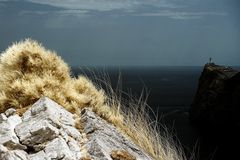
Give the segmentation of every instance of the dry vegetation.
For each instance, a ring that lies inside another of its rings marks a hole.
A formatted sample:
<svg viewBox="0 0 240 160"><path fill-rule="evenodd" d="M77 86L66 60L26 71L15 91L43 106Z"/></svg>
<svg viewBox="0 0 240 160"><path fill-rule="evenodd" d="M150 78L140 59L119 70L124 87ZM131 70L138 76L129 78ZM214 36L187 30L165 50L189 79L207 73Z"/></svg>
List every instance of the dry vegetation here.
<svg viewBox="0 0 240 160"><path fill-rule="evenodd" d="M35 41L28 39L27 40L14 44L1 54L0 61L0 113L12 107L17 109L21 114L25 110L41 97L46 96L52 99L64 107L71 112L79 114L84 107L89 107L100 116L113 124L125 134L127 135L155 159L162 160L178 160L185 159L180 149L178 149L170 139L165 136L161 136L156 124L154 126L153 123L147 115L145 109L147 105L141 96L138 102L130 98L130 100L122 104L121 96L115 92L108 83L103 81L109 88L105 91L99 86L93 84L90 79L81 75L77 78L72 78L68 65L53 51L47 50Z"/></svg>

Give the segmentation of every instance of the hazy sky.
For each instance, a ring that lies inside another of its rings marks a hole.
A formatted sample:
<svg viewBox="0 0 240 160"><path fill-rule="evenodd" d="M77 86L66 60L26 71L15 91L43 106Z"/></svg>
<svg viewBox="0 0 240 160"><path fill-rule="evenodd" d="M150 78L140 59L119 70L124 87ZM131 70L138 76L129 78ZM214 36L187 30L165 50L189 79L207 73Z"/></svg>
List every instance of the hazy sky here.
<svg viewBox="0 0 240 160"><path fill-rule="evenodd" d="M150 65L202 65L207 62L210 56L217 64L234 65L240 65L240 0L68 0L0 0L0 52L4 51L11 43L29 37L37 40L43 43L45 47L57 51L66 61L72 65L79 65L84 66L94 65L99 66L118 65L139 65L143 66Z"/></svg>

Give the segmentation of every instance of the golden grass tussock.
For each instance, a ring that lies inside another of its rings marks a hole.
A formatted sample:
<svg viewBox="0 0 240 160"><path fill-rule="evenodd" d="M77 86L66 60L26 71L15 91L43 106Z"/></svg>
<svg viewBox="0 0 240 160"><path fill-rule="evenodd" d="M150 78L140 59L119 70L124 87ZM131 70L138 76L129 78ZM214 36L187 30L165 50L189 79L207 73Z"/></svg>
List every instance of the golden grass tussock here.
<svg viewBox="0 0 240 160"><path fill-rule="evenodd" d="M100 87L85 76L81 75L76 78L72 77L69 66L53 51L45 49L42 45L35 41L30 39L25 40L14 44L3 52L0 57L0 112L3 112L9 108L14 108L18 110L18 113L22 113L41 97L46 96L52 99L64 107L71 112L79 114L84 107L89 107L100 116L117 127L122 132L128 136L155 159L160 160L178 160L185 159L184 155L179 148L177 148L171 140L162 136L157 128L150 119L146 113L145 110L147 106L146 102L141 96L138 102L131 98L129 101L122 103L121 96L114 91L107 81L102 80L107 87L105 91Z"/></svg>
<svg viewBox="0 0 240 160"><path fill-rule="evenodd" d="M95 87L88 78L81 76L77 78L71 78L70 69L66 63L53 51L47 50L35 41L28 39L27 40L14 44L1 54L0 61L0 111L2 112L11 107L18 109L29 107L31 105L41 97L46 96L54 100L72 112L77 112L77 110L87 106L100 107L104 105L105 98L104 91Z"/></svg>

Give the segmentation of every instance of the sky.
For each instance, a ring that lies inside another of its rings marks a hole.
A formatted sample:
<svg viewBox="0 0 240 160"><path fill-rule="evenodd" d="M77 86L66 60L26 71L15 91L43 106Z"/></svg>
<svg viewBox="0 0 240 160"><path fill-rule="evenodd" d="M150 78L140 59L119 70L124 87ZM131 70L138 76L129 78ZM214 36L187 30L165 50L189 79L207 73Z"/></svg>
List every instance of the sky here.
<svg viewBox="0 0 240 160"><path fill-rule="evenodd" d="M73 66L182 66L201 66L208 62L210 56L215 63L225 65L240 65L240 0L67 0L0 0L0 52L4 52L5 49L14 42L22 40L26 38L31 38L40 42L47 48L55 51L68 63Z"/></svg>

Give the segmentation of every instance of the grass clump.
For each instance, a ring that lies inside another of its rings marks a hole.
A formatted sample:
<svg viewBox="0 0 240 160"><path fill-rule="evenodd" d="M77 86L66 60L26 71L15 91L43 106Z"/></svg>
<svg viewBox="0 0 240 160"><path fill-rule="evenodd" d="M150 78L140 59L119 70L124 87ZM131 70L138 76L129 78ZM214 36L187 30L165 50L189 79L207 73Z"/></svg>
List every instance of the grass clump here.
<svg viewBox="0 0 240 160"><path fill-rule="evenodd" d="M53 51L47 50L37 42L29 39L25 39L27 40L14 44L1 54L0 59L0 112L2 112L10 108L22 109L27 108L43 96L47 96L62 105L68 110L72 112L78 112L78 110L84 107L90 106L94 108L102 108L106 107L104 104L106 97L103 90L96 88L87 77L81 76L77 78L71 78L70 67Z"/></svg>
<svg viewBox="0 0 240 160"><path fill-rule="evenodd" d="M86 107L90 107L96 113L103 118L117 127L121 131L128 136L155 159L160 160L177 160L184 159L181 149L177 149L173 143L167 139L162 137L157 129L156 125L152 125L152 122L145 112L146 102L141 97L139 101L131 100L127 101L127 103L123 103L120 95L116 94L107 81L103 82L108 86L105 92L100 86L94 85L90 79L85 76L81 75L76 78L72 77L71 75L69 66L53 51L45 49L42 45L35 41L30 39L25 40L14 44L3 52L0 57L0 112L3 112L9 108L16 108L21 114L40 98L43 96L47 96L64 107L70 112L80 114L81 110Z"/></svg>

